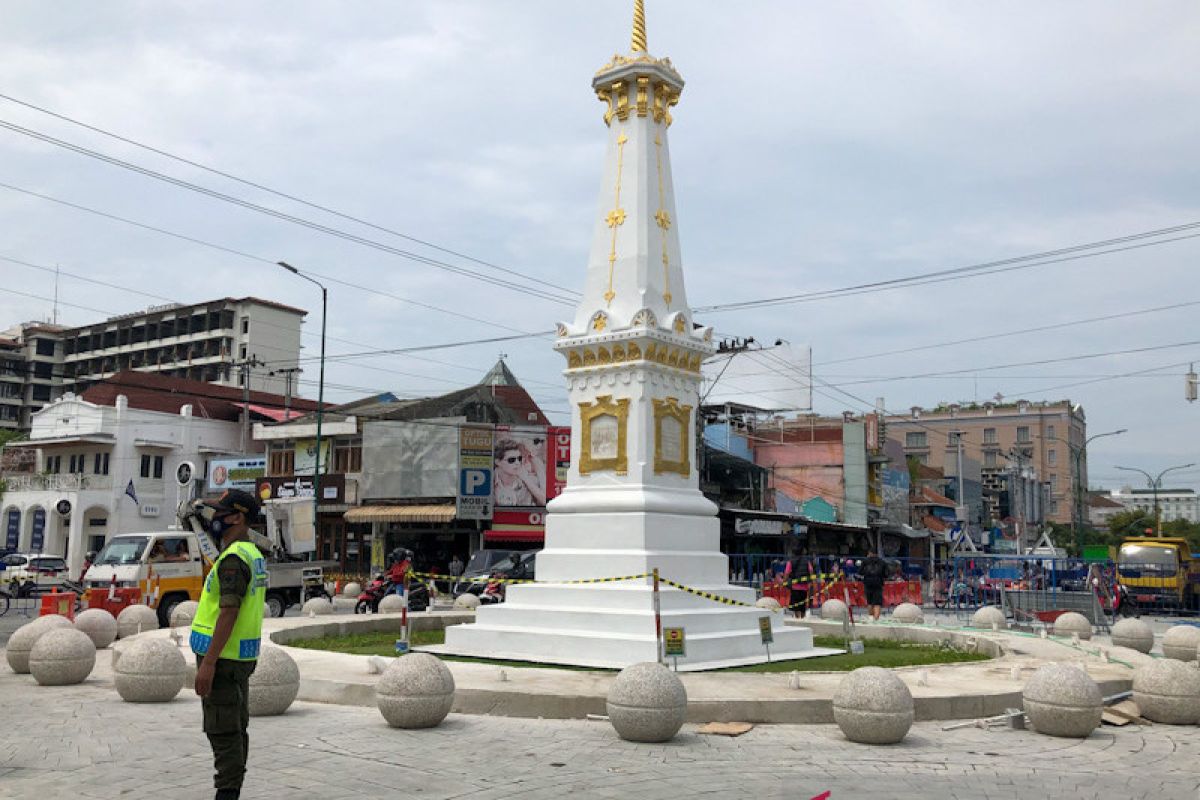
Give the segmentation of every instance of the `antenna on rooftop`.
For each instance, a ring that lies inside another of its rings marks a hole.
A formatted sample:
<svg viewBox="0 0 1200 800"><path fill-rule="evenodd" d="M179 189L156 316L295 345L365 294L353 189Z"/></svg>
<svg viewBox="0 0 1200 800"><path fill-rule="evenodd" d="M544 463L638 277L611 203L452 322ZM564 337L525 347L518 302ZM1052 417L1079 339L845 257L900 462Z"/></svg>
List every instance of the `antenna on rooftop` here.
<svg viewBox="0 0 1200 800"><path fill-rule="evenodd" d="M54 297L52 315L52 323L56 325L58 324L58 302L59 280L59 266L56 262L55 272L54 289Z"/></svg>

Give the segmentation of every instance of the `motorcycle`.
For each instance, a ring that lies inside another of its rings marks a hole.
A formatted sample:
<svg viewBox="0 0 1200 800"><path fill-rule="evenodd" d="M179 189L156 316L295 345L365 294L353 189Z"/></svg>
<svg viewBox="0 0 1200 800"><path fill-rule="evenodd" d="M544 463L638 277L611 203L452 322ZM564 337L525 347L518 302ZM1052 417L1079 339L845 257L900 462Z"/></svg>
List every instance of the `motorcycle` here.
<svg viewBox="0 0 1200 800"><path fill-rule="evenodd" d="M385 596L395 592L397 586L388 579L384 573L375 577L363 590L358 596L354 610L356 614L377 613L379 609L379 604ZM428 587L422 582L410 582L408 586L408 605L410 611L423 611L429 607L430 597Z"/></svg>
<svg viewBox="0 0 1200 800"><path fill-rule="evenodd" d="M1119 617L1135 617L1140 616L1139 610L1137 604L1132 598L1127 587L1122 584L1117 583L1115 587L1115 593L1113 613L1114 618Z"/></svg>

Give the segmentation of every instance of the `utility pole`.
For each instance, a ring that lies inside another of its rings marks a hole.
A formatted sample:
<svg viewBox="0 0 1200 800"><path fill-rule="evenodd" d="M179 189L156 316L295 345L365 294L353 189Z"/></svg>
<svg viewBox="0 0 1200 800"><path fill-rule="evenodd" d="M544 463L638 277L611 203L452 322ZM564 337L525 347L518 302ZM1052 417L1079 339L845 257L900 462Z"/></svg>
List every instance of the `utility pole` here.
<svg viewBox="0 0 1200 800"><path fill-rule="evenodd" d="M284 418L286 422L290 417L291 403L292 397L293 375L304 371L299 367L281 369L271 373L272 375L277 372L283 375L285 380L285 411Z"/></svg>
<svg viewBox="0 0 1200 800"><path fill-rule="evenodd" d="M252 355L247 359L236 363L232 366L239 368L243 393L243 411L240 453L245 454L248 450L250 435L250 377L252 368L265 366L264 362L260 361L256 355Z"/></svg>

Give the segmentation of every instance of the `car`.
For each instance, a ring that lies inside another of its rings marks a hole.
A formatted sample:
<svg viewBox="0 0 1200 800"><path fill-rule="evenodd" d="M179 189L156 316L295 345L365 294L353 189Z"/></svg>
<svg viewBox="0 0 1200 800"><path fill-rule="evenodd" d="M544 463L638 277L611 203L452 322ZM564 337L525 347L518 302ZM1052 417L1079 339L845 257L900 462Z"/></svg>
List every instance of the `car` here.
<svg viewBox="0 0 1200 800"><path fill-rule="evenodd" d="M33 581L39 592L57 588L62 588L67 579L67 565L63 556L41 553L11 553L0 559L0 565L3 569L0 573L0 582L5 584L18 583L23 584L28 581Z"/></svg>
<svg viewBox="0 0 1200 800"><path fill-rule="evenodd" d="M460 580L455 584L453 592L454 597L469 593L477 595L481 594L492 576L499 575L505 578L517 580L533 580L536 551L513 551L485 550L475 553Z"/></svg>

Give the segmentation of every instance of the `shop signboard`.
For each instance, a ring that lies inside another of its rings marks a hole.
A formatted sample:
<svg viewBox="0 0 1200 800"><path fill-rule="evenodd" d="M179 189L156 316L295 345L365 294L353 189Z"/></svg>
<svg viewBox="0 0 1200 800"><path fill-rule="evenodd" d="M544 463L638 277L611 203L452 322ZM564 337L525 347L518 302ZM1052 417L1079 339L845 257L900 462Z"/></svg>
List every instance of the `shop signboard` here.
<svg viewBox="0 0 1200 800"><path fill-rule="evenodd" d="M548 471L546 487L548 500L558 496L565 490L571 461L571 427L554 426L547 429L548 440L550 449L548 454L547 467Z"/></svg>
<svg viewBox="0 0 1200 800"><path fill-rule="evenodd" d="M299 498L312 498L314 494L314 477L306 475L295 475L293 476L277 476L260 478L254 485L261 502ZM320 485L321 503L341 504L345 502L345 475L341 474L321 475Z"/></svg>
<svg viewBox="0 0 1200 800"><path fill-rule="evenodd" d="M266 475L266 458L259 456L238 458L215 459L208 461L208 491L214 493L222 492L229 489L236 489L246 491L254 491L257 481ZM311 464L306 471L311 473Z"/></svg>
<svg viewBox="0 0 1200 800"><path fill-rule="evenodd" d="M519 427L497 426L495 430L493 487L495 506L500 507L544 507L548 498L547 487L556 484L556 472L547 466L547 447L548 429L544 427Z"/></svg>
<svg viewBox="0 0 1200 800"><path fill-rule="evenodd" d="M463 426L459 431L459 471L456 499L456 516L460 519L487 520L492 518L493 506L493 471L494 437L491 429Z"/></svg>

